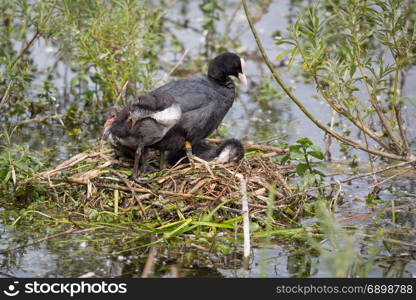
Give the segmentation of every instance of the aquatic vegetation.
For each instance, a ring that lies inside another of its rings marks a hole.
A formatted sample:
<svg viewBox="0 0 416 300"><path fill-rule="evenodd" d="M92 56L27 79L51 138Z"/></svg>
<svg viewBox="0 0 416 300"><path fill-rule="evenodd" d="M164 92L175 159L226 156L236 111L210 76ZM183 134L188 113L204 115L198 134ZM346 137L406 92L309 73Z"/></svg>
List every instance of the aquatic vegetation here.
<svg viewBox="0 0 416 300"><path fill-rule="evenodd" d="M96 101L110 101L114 104L113 100L122 101L120 96L124 91L128 83L143 92L153 87L152 78L157 67L156 61L163 38L160 29L161 10L155 8L145 7L142 1L112 1L104 2L96 1L92 2L80 1L63 1L60 14L51 21L47 29L56 28L51 39L61 46L58 50L71 58L71 67L78 68L83 73L89 76L89 80L97 85L102 93L98 94ZM63 22L66 26L57 26Z"/></svg>
<svg viewBox="0 0 416 300"><path fill-rule="evenodd" d="M13 135L13 131L9 132L5 130L0 135L0 139L5 142L0 143L0 185L6 190L11 186L16 185L18 181L25 180L42 170L45 166L38 154L32 153L27 145L15 145L12 143Z"/></svg>
<svg viewBox="0 0 416 300"><path fill-rule="evenodd" d="M273 208L267 199L268 190L271 185L264 178L268 178L269 182L279 182L282 188L275 192L282 196L292 194L291 187L286 184L286 178L292 175L296 168L289 166L281 166L271 163L273 157L286 150L270 146L272 152L261 155L253 155L245 159L238 165L221 165L197 163L194 169L186 164L154 173L149 183L144 186L131 182L127 178L128 169L110 167L113 161L108 155L112 150L88 153L81 153L64 162L52 169L41 172L16 183L20 187L35 183L48 192L45 198L54 199L53 209L60 212L51 214L42 211L40 202L36 201L16 214L9 214L6 210L0 214L15 226L32 222L41 222L59 228L67 234L77 234L79 230L99 231L104 229L113 233L106 238L124 240L123 245L118 245L118 252L124 253L177 238L182 238L194 234L197 238L211 235L219 231L231 235L235 232L239 232L242 225L240 180L241 174L251 174L246 179L247 187L246 196L250 200L251 219L256 221L258 232L262 228L276 229L291 225L297 217L285 215L300 209L301 202L296 201L288 202L280 201L279 208ZM217 242L217 251L226 251L225 246L230 241L227 239L222 242ZM275 222L283 215L289 224L284 225L283 221ZM149 241L149 237L154 237L154 241ZM197 239L194 244L199 244Z"/></svg>
<svg viewBox="0 0 416 300"><path fill-rule="evenodd" d="M375 257L380 249L376 243L377 239L383 238L381 232L375 234L371 239L370 244L367 248L368 254L366 258L363 257L358 241L358 235L351 234L337 224L331 212L324 201L317 201L316 206L317 224L320 230L323 234L324 241L320 242L312 237L310 239L312 246L320 252L323 262L326 266L326 270L329 272L331 277L368 277L375 263ZM329 246L327 248L323 242Z"/></svg>
<svg viewBox="0 0 416 300"><path fill-rule="evenodd" d="M156 71L164 67L156 62L163 47L164 39L160 28L161 24L162 10L154 7L149 7L142 1L125 1L1 1L0 8L5 21L1 23L2 50L0 57L0 119L14 125L25 125L25 129L34 123L60 124L55 130L79 140L92 138L90 133L97 134L97 125L102 123L105 109L117 103L123 103L132 96L154 88ZM37 59L34 55L39 44L44 45L46 58ZM81 131L80 126L89 126L89 130ZM16 51L16 46L22 42L21 51Z"/></svg>
<svg viewBox="0 0 416 300"><path fill-rule="evenodd" d="M308 118L329 135L337 139L342 143L367 152L378 157L404 161L412 159L412 151L409 146L405 123L401 113L406 98L403 94L403 84L406 70L414 63L414 46L416 37L414 27L415 6L406 0L372 1L348 1L342 2L320 1L300 12L294 25L290 27L288 36L277 39L277 45L288 45L292 48L284 50L279 59L290 54L290 66L298 59L302 67L315 84L320 96L336 114L337 118L344 118L350 122L361 132L363 140L358 142L334 130L332 126L327 126L318 118L312 115L295 95L287 87L265 53L248 11L246 1L242 0L244 9L252 31L265 61L277 82ZM363 89L367 95L359 93ZM378 122L374 122L374 118L378 118Z"/></svg>
<svg viewBox="0 0 416 300"><path fill-rule="evenodd" d="M321 172L318 168L326 168L322 161L324 159L324 155L320 147L314 144L307 137L297 140L295 144L289 146L289 154L281 158L282 162L291 161L302 161L297 164L296 169L296 174L300 177L302 186L307 187L311 185L319 185L323 180L325 174ZM314 158L320 160L320 162L315 162L311 160Z"/></svg>

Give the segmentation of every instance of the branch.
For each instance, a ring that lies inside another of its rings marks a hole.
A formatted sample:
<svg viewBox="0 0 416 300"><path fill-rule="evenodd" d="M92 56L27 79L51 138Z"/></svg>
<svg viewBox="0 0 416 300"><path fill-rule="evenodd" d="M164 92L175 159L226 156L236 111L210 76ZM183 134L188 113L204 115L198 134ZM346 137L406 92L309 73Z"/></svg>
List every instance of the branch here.
<svg viewBox="0 0 416 300"><path fill-rule="evenodd" d="M90 183L98 187L106 188L111 189L118 190L126 192L148 193L155 194L151 190L143 188L139 188L131 187L131 188L118 185L108 184L96 182L89 182L84 180L67 178L68 179L58 178L50 178L50 181L54 181L71 183L76 184L83 185L87 185ZM180 193L164 190L158 190L157 193L159 195L165 195L176 196L188 199L189 198L195 198L207 200L216 200L216 198L202 195L186 193Z"/></svg>
<svg viewBox="0 0 416 300"><path fill-rule="evenodd" d="M292 93L286 85L278 74L273 65L268 57L255 28L249 15L248 8L245 0L241 0L243 4L244 11L251 30L260 51L266 64L271 72L274 79L285 92L288 96L299 108L315 125L343 143L366 152L389 159L401 161L407 161L407 157L400 156L370 148L358 143L341 135L335 131L324 125L315 118Z"/></svg>
<svg viewBox="0 0 416 300"><path fill-rule="evenodd" d="M281 200L287 200L294 197L304 195L307 193L311 192L336 185L343 183L351 182L353 180L359 179L365 177L372 176L376 174L382 173L396 168L403 167L407 165L412 165L413 163L413 168L415 168L416 160L416 159L415 159L408 161L399 163L385 168L377 171L364 173L352 176L342 180L337 181L322 185L317 187L311 188L300 193L295 194L288 196ZM385 181L381 182L385 184Z"/></svg>
<svg viewBox="0 0 416 300"><path fill-rule="evenodd" d="M12 63L10 68L13 68L14 66L21 58L30 48L33 44L38 37L39 39L40 33L39 29L37 29L33 37L32 38L20 52L18 56L16 57Z"/></svg>
<svg viewBox="0 0 416 300"><path fill-rule="evenodd" d="M17 124L17 126L21 126L30 123L43 123L48 120L51 119L56 119L60 120L60 119L65 116L62 114L56 114L52 115L48 115L44 116L38 118L28 119L21 121Z"/></svg>
<svg viewBox="0 0 416 300"><path fill-rule="evenodd" d="M400 154L403 154L408 149L403 149L403 145L406 145L404 140L402 145L397 137L394 133L391 124L384 114L380 105L374 93L374 89L372 90L367 82L366 77L361 60L359 56L361 51L359 46L358 48L359 53L354 58L362 78L369 97L369 101L378 116L382 126L385 128L387 134L390 138L392 142L391 145L392 149L396 151ZM344 17L337 9L336 11L337 16L347 23L351 22ZM351 33L354 37L355 40L357 40L356 31L350 29ZM395 97L393 97L393 110L395 107ZM334 1L330 1L333 6L335 6ZM397 69L397 63L396 66Z"/></svg>
<svg viewBox="0 0 416 300"><path fill-rule="evenodd" d="M13 83L13 79L12 81L10 81L2 98L0 102L0 109L8 100L10 95L10 91Z"/></svg>
<svg viewBox="0 0 416 300"><path fill-rule="evenodd" d="M266 145L253 144L243 143L243 147L247 149L257 150L264 151L271 151L280 154L288 153L288 150L284 148L274 146ZM218 144L224 141L223 139L208 138L207 141Z"/></svg>
<svg viewBox="0 0 416 300"><path fill-rule="evenodd" d="M357 112L358 119L355 118L351 113L344 109L341 105L331 98L324 93L318 80L316 74L314 74L313 79L317 88L321 93L323 97L331 108L336 112L340 114L346 118L358 128L369 136L375 141L382 147L386 150L390 150L389 145L383 141L381 137L380 137L372 130L365 125L361 118L358 109ZM304 54L300 45L300 43L297 39L296 42L300 54L305 63L306 66L309 72L313 72L307 58ZM329 127L332 131L333 126ZM366 147L368 148L368 143L366 143Z"/></svg>

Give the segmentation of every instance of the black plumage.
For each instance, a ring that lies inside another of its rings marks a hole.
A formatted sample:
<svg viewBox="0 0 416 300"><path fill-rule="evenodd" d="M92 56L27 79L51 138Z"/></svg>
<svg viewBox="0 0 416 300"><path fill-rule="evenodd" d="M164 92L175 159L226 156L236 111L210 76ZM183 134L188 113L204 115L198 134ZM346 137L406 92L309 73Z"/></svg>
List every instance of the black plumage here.
<svg viewBox="0 0 416 300"><path fill-rule="evenodd" d="M139 182L138 172L139 166L143 172L146 166L146 157L149 147L162 139L171 128L175 126L180 119L181 115L181 109L172 96L159 92L156 91L139 97L136 102L121 109L116 107L110 109L110 119L114 120L107 123L107 127L105 128L104 137L112 146L115 150L117 156L130 157L134 158L133 174L132 178Z"/></svg>
<svg viewBox="0 0 416 300"><path fill-rule="evenodd" d="M242 82L246 84L246 78L243 72L243 61L238 55L231 53L224 53L213 59L209 64L207 76L180 80L169 83L155 90L173 96L175 100L181 107L182 115L180 120L155 147L161 150L173 150L178 151L184 148L185 141L193 144L209 136L219 125L233 104L235 97L235 84L229 76L237 76Z"/></svg>
<svg viewBox="0 0 416 300"><path fill-rule="evenodd" d="M192 163L192 156L189 148L184 145L196 143L207 137L217 128L232 105L235 98L235 85L229 76L236 76L246 85L246 78L243 72L243 60L234 53L224 53L213 59L209 64L207 76L179 80L167 84L146 95L140 97L138 102L130 105L117 112L118 116L109 128L106 136L111 145L116 149L116 153L121 156L134 157L135 161L133 172L133 177L137 179L138 165L144 168L146 155L149 148L165 151L177 152L185 150Z"/></svg>

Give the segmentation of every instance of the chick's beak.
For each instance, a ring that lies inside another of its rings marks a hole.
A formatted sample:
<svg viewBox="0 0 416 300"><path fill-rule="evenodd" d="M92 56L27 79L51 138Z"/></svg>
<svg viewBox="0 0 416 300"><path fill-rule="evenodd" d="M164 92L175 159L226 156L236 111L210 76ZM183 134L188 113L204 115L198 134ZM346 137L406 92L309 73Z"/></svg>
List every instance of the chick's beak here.
<svg viewBox="0 0 416 300"><path fill-rule="evenodd" d="M246 87L248 84L247 79L245 74L244 73L240 73L239 72L238 77L241 83L245 85Z"/></svg>
<svg viewBox="0 0 416 300"><path fill-rule="evenodd" d="M109 117L104 124L103 132L101 137L101 141L102 141L106 140L109 134L109 128L114 121L115 119L115 117Z"/></svg>

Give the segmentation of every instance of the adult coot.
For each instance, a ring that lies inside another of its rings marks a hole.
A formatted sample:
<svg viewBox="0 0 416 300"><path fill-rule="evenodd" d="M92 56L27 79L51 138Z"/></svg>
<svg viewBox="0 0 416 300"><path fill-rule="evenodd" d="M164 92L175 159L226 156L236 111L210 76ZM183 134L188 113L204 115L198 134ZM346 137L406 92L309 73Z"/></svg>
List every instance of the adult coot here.
<svg viewBox="0 0 416 300"><path fill-rule="evenodd" d="M176 125L181 117L181 109L179 105L171 95L159 91L155 91L139 97L137 102L123 108L115 107L110 110L109 118L106 122L103 136L112 146L116 152L116 156L133 157L134 161L132 179L138 182L143 181L138 176L139 165L142 172L146 166L146 156L148 152L148 147L156 143L162 139L170 129Z"/></svg>
<svg viewBox="0 0 416 300"><path fill-rule="evenodd" d="M164 85L155 90L155 92L170 94L180 106L182 113L181 119L154 147L160 150L179 151L185 147L188 156L192 163L191 145L207 137L217 128L232 105L235 98L235 84L229 76L238 77L243 84L247 85L247 80L243 70L244 66L244 61L237 55L233 53L225 53L216 57L209 63L207 76L185 79L172 82Z"/></svg>
<svg viewBox="0 0 416 300"><path fill-rule="evenodd" d="M215 160L221 163L238 162L243 158L244 154L244 149L240 141L236 139L226 139L218 146L213 145L204 140L199 141L193 144L192 149L194 155L202 159L207 161L211 161ZM177 152L168 152L168 160L169 164L174 165L186 155L184 150Z"/></svg>

